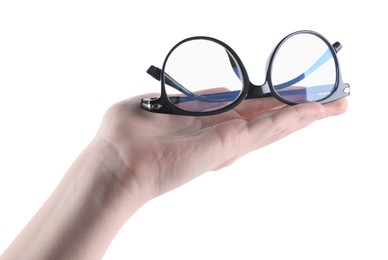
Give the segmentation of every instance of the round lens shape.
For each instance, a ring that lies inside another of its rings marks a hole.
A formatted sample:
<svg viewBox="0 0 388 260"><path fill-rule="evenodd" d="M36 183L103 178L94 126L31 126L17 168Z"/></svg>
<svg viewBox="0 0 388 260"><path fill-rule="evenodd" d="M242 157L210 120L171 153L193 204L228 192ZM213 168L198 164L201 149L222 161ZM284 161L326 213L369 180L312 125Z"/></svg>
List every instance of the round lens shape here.
<svg viewBox="0 0 388 260"><path fill-rule="evenodd" d="M336 86L337 78L337 74L336 63L331 49L324 40L315 34L307 33L300 33L292 36L283 42L276 52L271 65L271 81L273 88L279 97L291 103L300 103L312 101L318 101L326 98L332 94Z"/></svg>
<svg viewBox="0 0 388 260"><path fill-rule="evenodd" d="M164 82L167 95L171 103L175 106L183 110L193 112L203 112L219 110L233 103L241 94L243 87L243 79L240 67L232 54L223 46L213 41L205 39L193 39L184 42L177 46L170 54L165 64L164 71Z"/></svg>

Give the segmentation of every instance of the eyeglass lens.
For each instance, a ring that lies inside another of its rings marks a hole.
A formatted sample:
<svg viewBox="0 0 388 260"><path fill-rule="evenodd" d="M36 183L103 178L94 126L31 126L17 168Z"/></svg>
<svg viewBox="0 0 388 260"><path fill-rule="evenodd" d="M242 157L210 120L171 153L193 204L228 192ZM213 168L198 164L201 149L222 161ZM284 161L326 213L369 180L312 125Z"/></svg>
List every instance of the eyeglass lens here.
<svg viewBox="0 0 388 260"><path fill-rule="evenodd" d="M244 85L241 79L241 72L234 58L224 47L217 43L209 40L198 39L185 42L178 46L170 55L165 66L165 89L170 102L179 108L186 111L199 112L218 110L234 102L240 95Z"/></svg>
<svg viewBox="0 0 388 260"><path fill-rule="evenodd" d="M312 101L318 101L327 97L331 94L335 87L337 76L337 72L335 62L330 47L320 38L314 34L303 33L296 34L287 39L280 47L273 58L271 72L271 80L273 88L278 95L285 100L294 103L298 103Z"/></svg>

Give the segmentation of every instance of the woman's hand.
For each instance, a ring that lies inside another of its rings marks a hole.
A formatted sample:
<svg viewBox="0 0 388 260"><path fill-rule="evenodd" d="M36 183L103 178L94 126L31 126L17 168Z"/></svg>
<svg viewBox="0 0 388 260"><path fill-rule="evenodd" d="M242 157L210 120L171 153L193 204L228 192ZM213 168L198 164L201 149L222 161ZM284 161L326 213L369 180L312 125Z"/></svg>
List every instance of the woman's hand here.
<svg viewBox="0 0 388 260"><path fill-rule="evenodd" d="M119 156L113 160L119 159L125 166L125 170L119 178L126 185L132 185L135 181L146 200L167 192L191 180L205 172L219 169L228 165L245 154L276 141L297 130L305 127L318 119L343 113L346 109L348 102L344 99L323 105L316 103L308 103L292 106L287 106L273 98L266 98L246 100L234 109L225 113L212 116L192 117L150 113L141 109L139 104L141 97L137 96L118 103L111 107L106 114L96 140L104 142L114 149Z"/></svg>
<svg viewBox="0 0 388 260"><path fill-rule="evenodd" d="M219 115L203 117L195 117L155 114L140 109L140 97L134 97L111 106L107 112L95 138L78 157L50 197L24 229L3 254L3 259L101 259L110 243L122 226L136 210L149 200L173 189L208 171L216 170L226 166L245 154L276 141L297 130L305 127L316 120L343 113L346 109L347 103L345 99L323 105L316 103L309 103L293 106L286 106L273 98L267 98L246 100L235 109Z"/></svg>

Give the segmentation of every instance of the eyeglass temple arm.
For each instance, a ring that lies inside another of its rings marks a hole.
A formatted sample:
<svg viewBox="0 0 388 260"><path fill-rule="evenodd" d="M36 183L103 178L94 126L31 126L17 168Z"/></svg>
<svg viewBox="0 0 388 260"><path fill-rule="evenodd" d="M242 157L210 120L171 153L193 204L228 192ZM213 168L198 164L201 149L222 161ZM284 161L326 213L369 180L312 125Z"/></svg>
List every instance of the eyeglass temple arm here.
<svg viewBox="0 0 388 260"><path fill-rule="evenodd" d="M193 101L194 100L208 102L223 102L232 101L236 99L240 92L241 91L233 91L217 93L204 94L198 95L192 92L187 89L174 79L165 72L165 84L169 85L183 94L187 96L179 96L179 102ZM159 81L161 80L161 69L151 65L147 71L147 73ZM170 101L175 101L174 97L170 97Z"/></svg>
<svg viewBox="0 0 388 260"><path fill-rule="evenodd" d="M196 95L184 87L175 80L170 76L166 73L165 74L165 84L166 84L174 88L184 94L189 96ZM151 65L147 71L147 73L159 81L161 80L161 69L158 68L152 65Z"/></svg>
<svg viewBox="0 0 388 260"><path fill-rule="evenodd" d="M232 101L236 99L240 93L240 91L233 91L214 93L207 94L197 95L189 91L176 81L170 76L166 72L165 78L166 84L174 88L187 96L170 96L169 99L173 104L187 102L192 101L215 102L228 102ZM247 99L272 96L271 92L263 93L262 87L256 86L250 88L247 97ZM160 81L161 70L155 66L151 66L147 71L151 76ZM293 89L291 90L282 90L282 95L295 95L299 94L303 90L297 89ZM315 88L321 90L322 86L310 87L311 92Z"/></svg>
<svg viewBox="0 0 388 260"><path fill-rule="evenodd" d="M170 86L182 93L186 95L186 97L179 97L179 102L189 101L196 100L208 102L225 102L232 101L236 99L240 93L240 91L232 91L207 94L198 95L192 92L183 86L173 78L165 72L165 84ZM147 73L160 82L161 78L161 69L155 66L151 65L147 71ZM225 50L229 58L232 68L237 76L241 79L240 70L233 58L227 50ZM169 100L172 100L171 96Z"/></svg>

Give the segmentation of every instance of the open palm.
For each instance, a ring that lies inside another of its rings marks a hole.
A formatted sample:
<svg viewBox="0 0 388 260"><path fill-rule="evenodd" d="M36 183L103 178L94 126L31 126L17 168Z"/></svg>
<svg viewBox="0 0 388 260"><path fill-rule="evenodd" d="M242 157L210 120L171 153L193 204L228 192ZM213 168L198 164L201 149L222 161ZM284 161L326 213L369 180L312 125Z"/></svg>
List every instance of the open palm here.
<svg viewBox="0 0 388 260"><path fill-rule="evenodd" d="M278 140L299 129L303 128L318 119L343 113L346 109L347 101L344 99L323 105L316 103L308 103L292 106L287 106L270 97L266 98L247 100L243 102L233 110L213 116L197 117L169 115L150 113L140 109L139 102L141 95L120 102L111 107L106 114L96 139L109 143L119 156L127 169L124 176L118 176L125 183L133 183L133 179L148 193L150 197L154 197L173 189L208 171L219 169L231 163L248 152L255 150Z"/></svg>

